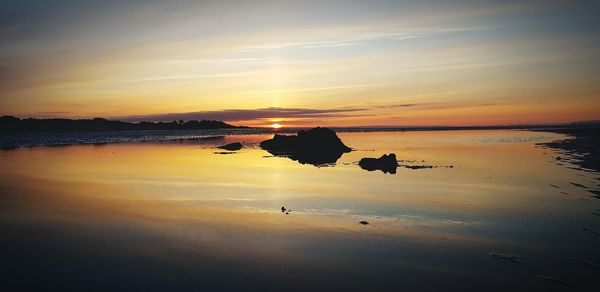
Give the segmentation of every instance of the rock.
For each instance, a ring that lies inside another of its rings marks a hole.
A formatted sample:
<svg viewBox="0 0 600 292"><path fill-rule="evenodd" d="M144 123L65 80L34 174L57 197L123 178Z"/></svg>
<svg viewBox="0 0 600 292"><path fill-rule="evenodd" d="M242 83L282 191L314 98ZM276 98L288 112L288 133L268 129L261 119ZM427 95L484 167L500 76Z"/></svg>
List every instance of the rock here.
<svg viewBox="0 0 600 292"><path fill-rule="evenodd" d="M281 208L281 211L282 213L286 211L286 209L283 205Z"/></svg>
<svg viewBox="0 0 600 292"><path fill-rule="evenodd" d="M391 153L389 154L385 154L379 158L363 158L359 161L359 165L361 168L369 171L380 170L385 173L395 174L398 164L395 153Z"/></svg>
<svg viewBox="0 0 600 292"><path fill-rule="evenodd" d="M244 146L239 142L233 142L235 143L230 143L222 146L216 147L218 148L231 151L235 151L239 150Z"/></svg>
<svg viewBox="0 0 600 292"><path fill-rule="evenodd" d="M351 148L347 147L331 129L318 127L305 131L299 131L297 135L280 135L276 134L273 139L265 140L260 143L261 148L276 156L283 156L299 162L303 164L312 164L317 166L336 162L343 154L351 151Z"/></svg>
<svg viewBox="0 0 600 292"><path fill-rule="evenodd" d="M363 221L365 220L358 222L363 225L367 225L370 223L367 221Z"/></svg>

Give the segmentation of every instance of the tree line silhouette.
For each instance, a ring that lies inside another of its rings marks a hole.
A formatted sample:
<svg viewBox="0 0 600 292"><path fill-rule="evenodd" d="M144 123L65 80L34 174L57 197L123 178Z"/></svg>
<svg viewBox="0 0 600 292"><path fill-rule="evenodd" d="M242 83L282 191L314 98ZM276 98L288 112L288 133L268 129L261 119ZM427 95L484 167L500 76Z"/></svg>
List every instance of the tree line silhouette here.
<svg viewBox="0 0 600 292"><path fill-rule="evenodd" d="M127 131L150 130L189 130L214 129L247 128L232 125L221 121L211 120L203 120L199 121L193 120L187 121L157 122L147 122L147 121L136 123L112 120L108 120L103 118L85 119L71 119L53 118L45 119L27 118L23 119L12 116L2 116L0 119L0 132L7 133L34 132L67 132L90 131Z"/></svg>

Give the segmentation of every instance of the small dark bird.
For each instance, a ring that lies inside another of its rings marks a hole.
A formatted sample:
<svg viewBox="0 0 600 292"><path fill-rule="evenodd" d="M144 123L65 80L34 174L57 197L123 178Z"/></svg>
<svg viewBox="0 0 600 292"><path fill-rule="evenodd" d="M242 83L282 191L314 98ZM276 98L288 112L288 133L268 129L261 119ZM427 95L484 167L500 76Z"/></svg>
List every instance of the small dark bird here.
<svg viewBox="0 0 600 292"><path fill-rule="evenodd" d="M286 209L283 205L281 208L281 211L282 213L286 211Z"/></svg>

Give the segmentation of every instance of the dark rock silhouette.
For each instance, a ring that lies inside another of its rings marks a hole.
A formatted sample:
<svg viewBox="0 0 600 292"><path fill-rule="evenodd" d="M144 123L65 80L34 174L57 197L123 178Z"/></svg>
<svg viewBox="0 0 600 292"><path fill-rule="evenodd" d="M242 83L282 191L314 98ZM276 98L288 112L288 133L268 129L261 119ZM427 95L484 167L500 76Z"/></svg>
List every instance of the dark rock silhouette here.
<svg viewBox="0 0 600 292"><path fill-rule="evenodd" d="M359 161L359 165L361 168L369 171L380 170L385 173L395 174L398 164L395 153L391 153L389 154L385 154L379 158L363 158Z"/></svg>
<svg viewBox="0 0 600 292"><path fill-rule="evenodd" d="M418 169L430 169L439 166L427 165L411 165L401 164L403 165L398 165L399 167L403 167L405 168L417 170ZM453 168L453 166L452 166L446 166L444 167Z"/></svg>
<svg viewBox="0 0 600 292"><path fill-rule="evenodd" d="M217 147L217 148L231 151L235 151L239 150L244 146L239 142L233 142L235 143L231 143L221 146Z"/></svg>
<svg viewBox="0 0 600 292"><path fill-rule="evenodd" d="M370 223L367 221L363 221L365 220L358 222L363 225L367 225Z"/></svg>
<svg viewBox="0 0 600 292"><path fill-rule="evenodd" d="M297 135L276 135L271 139L263 141L259 144L261 148L276 156L283 156L299 162L303 164L312 164L317 166L327 164L335 163L343 154L351 151L351 148L347 147L331 129L318 127L305 131L299 131Z"/></svg>
<svg viewBox="0 0 600 292"><path fill-rule="evenodd" d="M189 130L212 129L245 128L247 127L239 127L228 124L221 121L207 120L197 121L193 120L189 121L155 122L144 122L134 123L97 118L91 119L63 119L59 118L43 119L34 119L32 118L22 119L10 116L2 116L0 119L0 133L44 132L73 132L96 131L129 131L152 130Z"/></svg>

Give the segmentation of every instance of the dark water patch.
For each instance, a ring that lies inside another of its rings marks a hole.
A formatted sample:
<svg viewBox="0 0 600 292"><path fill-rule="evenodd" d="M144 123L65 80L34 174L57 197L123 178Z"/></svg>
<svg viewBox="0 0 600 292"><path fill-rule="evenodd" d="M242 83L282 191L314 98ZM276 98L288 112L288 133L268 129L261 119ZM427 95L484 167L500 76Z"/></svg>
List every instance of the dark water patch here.
<svg viewBox="0 0 600 292"><path fill-rule="evenodd" d="M561 285L570 287L572 284L562 279L554 277L543 275L539 275L539 279L540 278L544 281L553 283Z"/></svg>
<svg viewBox="0 0 600 292"><path fill-rule="evenodd" d="M594 235L599 236L600 236L600 232L595 231L587 228L586 227L582 227L581 230L587 232L588 232Z"/></svg>
<svg viewBox="0 0 600 292"><path fill-rule="evenodd" d="M586 259L573 257L561 256L561 258L581 263L589 267L596 269L600 269L600 265L592 261Z"/></svg>
<svg viewBox="0 0 600 292"><path fill-rule="evenodd" d="M489 255L495 259L502 260L504 260L516 263L524 263L523 259L515 255L511 254L495 253L493 252Z"/></svg>

